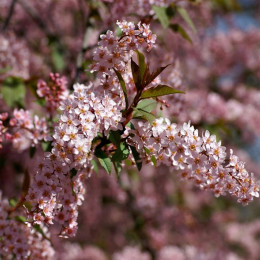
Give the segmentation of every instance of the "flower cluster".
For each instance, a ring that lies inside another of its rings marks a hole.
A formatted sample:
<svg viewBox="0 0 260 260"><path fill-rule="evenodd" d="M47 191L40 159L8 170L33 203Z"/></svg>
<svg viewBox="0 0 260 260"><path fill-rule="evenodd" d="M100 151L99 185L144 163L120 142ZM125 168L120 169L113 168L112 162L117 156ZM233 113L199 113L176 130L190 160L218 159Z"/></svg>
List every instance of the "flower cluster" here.
<svg viewBox="0 0 260 260"><path fill-rule="evenodd" d="M167 119L160 118L154 121L152 125L139 121L134 124L135 130L127 130L128 133L134 135L129 141L134 143L137 149L144 154L143 156L147 161L156 160L157 165L162 163L179 170L182 178L192 180L203 189L208 189L213 191L216 196L223 195L229 193L237 197L239 202L245 205L255 197L259 197L259 187L254 178L253 174L250 175L245 168L243 162L239 161L238 157L234 155L232 150L227 158L226 148L216 141L216 136L212 135L207 131L200 137L199 134L190 123L185 123L181 126L172 123ZM145 151L149 154L144 153Z"/></svg>
<svg viewBox="0 0 260 260"><path fill-rule="evenodd" d="M117 129L122 116L120 111L121 109L114 101L107 96L101 98L95 95L93 85L85 86L77 83L74 87L74 92L69 98L62 102L60 109L63 111L58 123L54 130L53 139L53 147L51 153L46 153L43 163L39 165L39 170L34 176L33 183L30 188L26 199L32 203L32 216L34 223L43 223L52 224L54 220L62 225L61 235L66 236L70 236L75 234L77 227L77 207L81 204L84 197L85 190L83 184L85 172L90 172L90 161L93 155L92 142L99 132L106 134L111 129Z"/></svg>
<svg viewBox="0 0 260 260"><path fill-rule="evenodd" d="M12 76L21 77L25 79L29 78L29 50L26 48L25 43L18 39L13 35L1 35L0 38L0 58L1 56L0 63L0 79L4 78L8 76ZM19 51L22 49L24 51Z"/></svg>
<svg viewBox="0 0 260 260"><path fill-rule="evenodd" d="M140 248L132 247L128 246L130 247L126 247L120 252L118 252L114 254L113 260L129 260L133 259L146 260L150 260L150 256L149 254L145 252L141 252Z"/></svg>
<svg viewBox="0 0 260 260"><path fill-rule="evenodd" d="M35 146L38 142L43 140L47 137L48 133L48 127L45 118L40 118L36 115L33 117L29 111L21 109L15 109L13 112L13 117L9 121L9 127L5 129L5 139L12 142L13 147L18 151L22 151L26 149L31 146ZM7 130L8 128L8 132L6 132Z"/></svg>
<svg viewBox="0 0 260 260"><path fill-rule="evenodd" d="M91 68L91 72L98 71L98 76L105 77L105 75L114 75L113 67L114 68L121 72L125 71L126 65L132 56L134 51L141 48L145 48L149 51L153 47L155 43L156 37L151 31L149 25L139 22L136 27L132 22L121 21L123 22L117 22L117 24L122 31L122 35L120 38L116 36L114 32L109 31L104 35L100 36L101 40L99 43L99 47L94 52L94 62Z"/></svg>
<svg viewBox="0 0 260 260"><path fill-rule="evenodd" d="M0 257L4 259L11 259L8 257L12 256L16 259L53 259L54 251L50 243L47 239L43 239L43 235L35 230L30 224L25 222L21 223L23 219L23 216L10 217L10 207L8 202L6 199L2 199L2 195L0 192ZM45 231L44 227L42 227Z"/></svg>
<svg viewBox="0 0 260 260"><path fill-rule="evenodd" d="M89 172L91 167L89 163L93 155L92 140L96 137L98 133L108 134L109 130L117 130L122 126L118 124L122 118L122 103L123 95L117 102L111 97L111 93L102 92L92 84L85 86L77 83L74 87L74 93L67 99L62 102L60 108L63 112L54 131L53 138L53 148L51 153L47 153L42 164L39 165L39 171L34 175L34 179L26 199L31 202L33 206L32 211L32 218L35 223L44 223L52 224L54 220L62 225L61 236L70 236L74 235L77 229L77 207L83 202L85 190L83 184L84 175L83 171ZM105 35L101 35L101 41L97 49L94 54L95 63L92 67L92 72L97 71L102 81L112 81L109 83L114 84L118 81L113 70L114 67L120 71L124 71L127 63L132 55L132 51L142 46L149 50L152 46L156 37L151 32L148 25L139 23L136 30L134 24L123 21L117 23L124 33L121 40L110 31Z"/></svg>
<svg viewBox="0 0 260 260"><path fill-rule="evenodd" d="M184 248L182 248L175 246L170 245L163 247L159 252L157 260L173 260L171 259L179 260L200 259L218 259L237 260L241 260L241 258L235 254L231 253L227 253L222 251L218 251L220 252L214 250L206 252L205 251L200 249L193 246L186 245Z"/></svg>
<svg viewBox="0 0 260 260"><path fill-rule="evenodd" d="M39 80L37 86L37 93L39 96L44 98L46 102L46 108L48 112L52 115L57 111L57 109L60 105L61 101L66 99L68 96L67 83L67 79L66 81L65 77L61 77L58 73L52 74L54 73L50 73L50 79L48 83L42 80Z"/></svg>
<svg viewBox="0 0 260 260"><path fill-rule="evenodd" d="M118 1L110 0L104 0L102 1L107 2L112 5L110 8L111 12L111 16L107 19L112 20L119 19L132 13L136 13L140 16L142 17L152 15L154 15L154 11L152 7L155 6L167 7L171 4L176 4L179 2L186 2L182 0L129 0Z"/></svg>

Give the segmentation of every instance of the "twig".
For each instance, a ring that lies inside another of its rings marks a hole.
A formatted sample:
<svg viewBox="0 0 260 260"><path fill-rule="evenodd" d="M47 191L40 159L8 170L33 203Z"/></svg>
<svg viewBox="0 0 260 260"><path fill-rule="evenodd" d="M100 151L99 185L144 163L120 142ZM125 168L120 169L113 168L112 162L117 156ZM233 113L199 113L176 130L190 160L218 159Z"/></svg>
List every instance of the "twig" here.
<svg viewBox="0 0 260 260"><path fill-rule="evenodd" d="M1 32L5 32L9 24L14 11L15 3L16 5L17 0L12 0L12 2L9 10L8 15L3 25L1 30L3 31Z"/></svg>
<svg viewBox="0 0 260 260"><path fill-rule="evenodd" d="M37 13L28 5L24 2L20 0L16 0L22 7L27 13L34 21L44 32L48 37L52 37L53 35L49 30L46 25Z"/></svg>

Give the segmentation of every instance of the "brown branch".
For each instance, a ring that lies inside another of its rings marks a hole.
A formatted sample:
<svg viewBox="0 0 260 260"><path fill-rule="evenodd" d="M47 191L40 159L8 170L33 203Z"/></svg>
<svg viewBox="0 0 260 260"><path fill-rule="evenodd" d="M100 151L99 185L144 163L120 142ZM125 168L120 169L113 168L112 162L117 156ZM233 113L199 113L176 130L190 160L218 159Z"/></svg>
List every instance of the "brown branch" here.
<svg viewBox="0 0 260 260"><path fill-rule="evenodd" d="M3 32L5 32L9 24L14 11L15 3L16 5L17 0L12 0L12 2L8 13L7 18L6 18L1 30Z"/></svg>
<svg viewBox="0 0 260 260"><path fill-rule="evenodd" d="M8 213L9 215L15 211L22 206L25 201L25 198L28 192L28 191L30 184L30 175L28 171L26 169L23 182L22 193L20 198L17 204L13 207L8 210Z"/></svg>
<svg viewBox="0 0 260 260"><path fill-rule="evenodd" d="M40 17L35 10L34 10L26 3L21 0L17 0L17 1L26 12L33 20L44 32L48 37L53 36L52 34L44 22Z"/></svg>

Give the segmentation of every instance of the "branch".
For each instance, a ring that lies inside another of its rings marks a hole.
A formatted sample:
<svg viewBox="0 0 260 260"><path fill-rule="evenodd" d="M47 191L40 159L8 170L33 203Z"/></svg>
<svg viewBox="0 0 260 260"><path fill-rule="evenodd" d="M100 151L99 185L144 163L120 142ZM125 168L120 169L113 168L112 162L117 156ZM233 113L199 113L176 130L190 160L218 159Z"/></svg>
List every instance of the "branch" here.
<svg viewBox="0 0 260 260"><path fill-rule="evenodd" d="M28 5L24 2L21 0L16 0L22 7L26 12L34 21L44 32L48 37L52 37L53 35L49 30L46 25L37 13Z"/></svg>
<svg viewBox="0 0 260 260"><path fill-rule="evenodd" d="M4 32L5 32L10 22L11 18L13 14L15 5L18 0L12 0L12 2L9 10L8 15L2 27L1 31Z"/></svg>

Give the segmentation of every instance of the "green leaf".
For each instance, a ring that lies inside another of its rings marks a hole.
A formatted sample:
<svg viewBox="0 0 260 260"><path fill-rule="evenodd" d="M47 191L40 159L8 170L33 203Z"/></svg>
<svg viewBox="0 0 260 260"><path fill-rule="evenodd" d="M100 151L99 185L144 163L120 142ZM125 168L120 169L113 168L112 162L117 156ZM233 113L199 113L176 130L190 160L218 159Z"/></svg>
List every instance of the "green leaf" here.
<svg viewBox="0 0 260 260"><path fill-rule="evenodd" d="M134 110L133 117L136 118L142 118L148 121L149 121L150 124L152 124L152 122L157 118L154 115L142 109L134 108Z"/></svg>
<svg viewBox="0 0 260 260"><path fill-rule="evenodd" d="M9 204L11 207L15 207L18 202L16 198L12 198L10 199L9 200Z"/></svg>
<svg viewBox="0 0 260 260"><path fill-rule="evenodd" d="M192 44L192 40L191 39L185 30L178 24L171 24L170 27L173 31L180 34L181 36Z"/></svg>
<svg viewBox="0 0 260 260"><path fill-rule="evenodd" d="M41 145L44 152L50 152L52 148L51 142L43 142L45 141L41 142Z"/></svg>
<svg viewBox="0 0 260 260"><path fill-rule="evenodd" d="M22 222L20 223L25 223L27 220L25 216L24 216L18 215L20 216L16 216L13 218L17 221Z"/></svg>
<svg viewBox="0 0 260 260"><path fill-rule="evenodd" d="M183 18L189 26L190 26L194 33L198 32L197 31L194 24L189 15L187 11L183 8L179 6L178 5L177 10L179 13Z"/></svg>
<svg viewBox="0 0 260 260"><path fill-rule="evenodd" d="M10 66L8 66L0 69L0 74L4 74L13 68Z"/></svg>
<svg viewBox="0 0 260 260"><path fill-rule="evenodd" d="M65 61L63 51L60 50L60 48L57 43L53 43L51 46L51 54L52 62L54 66L55 70L60 72L61 71L65 68Z"/></svg>
<svg viewBox="0 0 260 260"><path fill-rule="evenodd" d="M8 77L2 82L1 89L1 94L3 98L7 105L11 108L13 108L17 106L21 106L24 107L24 102L25 92L26 94L25 86L22 80L18 78L12 77Z"/></svg>
<svg viewBox="0 0 260 260"><path fill-rule="evenodd" d="M141 96L142 99L161 96L172 94L179 93L184 93L183 91L177 90L170 87L166 85L158 85L158 86L151 88L143 92Z"/></svg>
<svg viewBox="0 0 260 260"><path fill-rule="evenodd" d="M91 162L91 163L93 166L94 171L97 173L98 173L98 166L96 161L92 159Z"/></svg>
<svg viewBox="0 0 260 260"><path fill-rule="evenodd" d="M134 146L130 146L131 151L133 156L135 160L136 165L139 171L141 170L142 166L142 161L138 152Z"/></svg>
<svg viewBox="0 0 260 260"><path fill-rule="evenodd" d="M120 161L114 161L113 163L115 170L115 171L117 175L118 178L119 176L120 171L121 173L122 167L122 162Z"/></svg>
<svg viewBox="0 0 260 260"><path fill-rule="evenodd" d="M121 139L121 135L120 130L118 131L112 131L112 129L109 133L108 138L111 142L117 146L121 145L120 144Z"/></svg>
<svg viewBox="0 0 260 260"><path fill-rule="evenodd" d="M170 22L170 20L167 14L167 9L166 7L158 6L152 6L153 9L157 17L164 28L167 28L169 26Z"/></svg>
<svg viewBox="0 0 260 260"><path fill-rule="evenodd" d="M139 90L141 87L141 78L139 66L132 60L134 59L131 59L131 66L132 74L135 84L137 90Z"/></svg>
<svg viewBox="0 0 260 260"><path fill-rule="evenodd" d="M105 152L100 149L98 149L95 151L95 155L98 159L101 165L106 171L106 172L110 174L112 169L112 163L111 159L107 156Z"/></svg>
<svg viewBox="0 0 260 260"><path fill-rule="evenodd" d="M144 147L144 149L147 155L151 153L151 151L146 147Z"/></svg>
<svg viewBox="0 0 260 260"><path fill-rule="evenodd" d="M237 11L241 10L241 5L240 7L239 1L235 0L215 0L211 1L213 2L213 7L217 8L218 9L223 9L223 10L228 12Z"/></svg>
<svg viewBox="0 0 260 260"><path fill-rule="evenodd" d="M43 98L41 98L37 97L37 101L36 99L35 103L43 107L45 107L46 103L46 100Z"/></svg>
<svg viewBox="0 0 260 260"><path fill-rule="evenodd" d="M151 157L151 160L155 167L157 166L157 162L155 156L153 154Z"/></svg>
<svg viewBox="0 0 260 260"><path fill-rule="evenodd" d="M128 101L127 94L126 85L124 80L121 74L114 68L114 70L117 76L121 86L122 90L124 94L126 106L126 109L125 107L126 111L128 107Z"/></svg>
<svg viewBox="0 0 260 260"><path fill-rule="evenodd" d="M129 154L128 144L127 146L126 142L121 142L117 148L115 152L112 157L112 161L114 165L115 170L118 177L122 169L122 161L128 158Z"/></svg>
<svg viewBox="0 0 260 260"><path fill-rule="evenodd" d="M127 144L125 142L121 142L119 146L117 148L115 152L112 157L112 161L115 162L117 161L121 162L123 160L127 159L129 155L129 150Z"/></svg>
<svg viewBox="0 0 260 260"><path fill-rule="evenodd" d="M146 100L141 100L138 104L136 108L139 109L141 109L147 112L151 112L156 108L157 104L157 102L153 99L144 99Z"/></svg>
<svg viewBox="0 0 260 260"><path fill-rule="evenodd" d="M23 206L27 208L29 212L30 210L31 212L32 206L32 205L29 201L25 201L23 204Z"/></svg>
<svg viewBox="0 0 260 260"><path fill-rule="evenodd" d="M147 66L145 62L145 57L142 53L137 50L137 55L140 72L140 77L142 82L143 81L144 75L146 71L147 67Z"/></svg>
<svg viewBox="0 0 260 260"><path fill-rule="evenodd" d="M116 36L118 37L122 36L122 32L121 28L118 27L115 32Z"/></svg>

